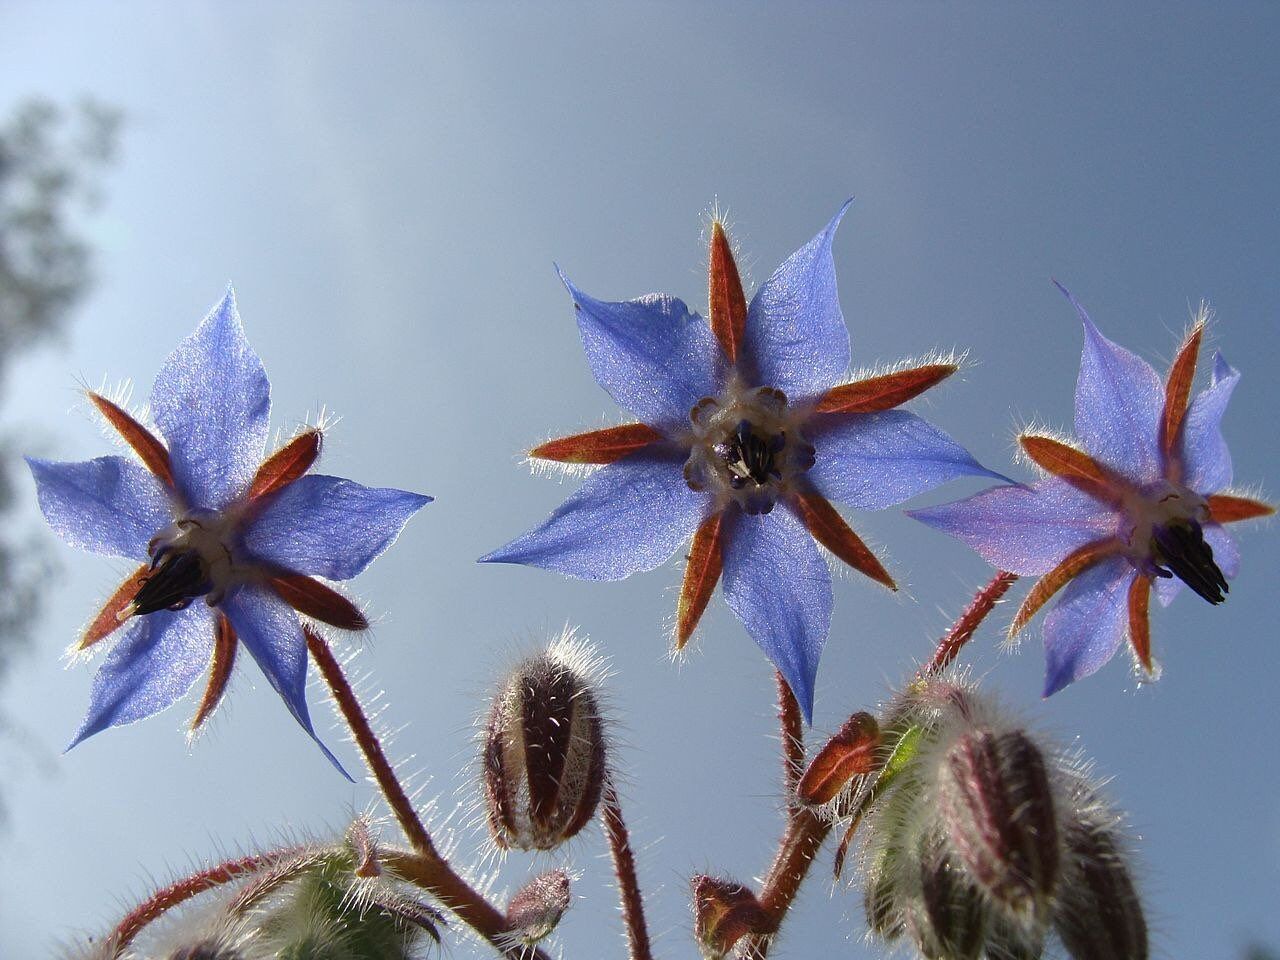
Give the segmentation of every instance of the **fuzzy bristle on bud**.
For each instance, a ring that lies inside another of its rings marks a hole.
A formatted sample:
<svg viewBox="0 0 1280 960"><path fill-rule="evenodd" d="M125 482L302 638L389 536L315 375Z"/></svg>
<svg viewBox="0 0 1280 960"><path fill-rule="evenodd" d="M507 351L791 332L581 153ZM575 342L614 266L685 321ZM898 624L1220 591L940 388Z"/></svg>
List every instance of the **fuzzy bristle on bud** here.
<svg viewBox="0 0 1280 960"><path fill-rule="evenodd" d="M1054 913L1054 925L1065 946L1076 960L1145 960L1148 956L1148 936L1143 910L1118 842L1112 830L1093 817L1085 814L1065 830L1065 841L1068 879Z"/></svg>
<svg viewBox="0 0 1280 960"><path fill-rule="evenodd" d="M954 862L945 845L937 840L925 840L920 856L920 877L923 914L914 924L919 947L927 960L976 960L984 946L985 911L982 896L961 867Z"/></svg>
<svg viewBox="0 0 1280 960"><path fill-rule="evenodd" d="M851 807L855 823L861 818L863 900L872 933L886 941L907 940L929 960L1034 960L1044 955L1046 939L1054 927L1073 960L1147 960L1147 937L1141 906L1126 866L1115 826L1117 821L1079 757L1048 746L1013 721L961 676L916 679L889 704L879 724L887 741L898 728L910 732L911 749L895 749L872 786Z"/></svg>
<svg viewBox="0 0 1280 960"><path fill-rule="evenodd" d="M525 659L512 671L493 700L486 725L483 758L483 782L488 820L494 841L500 848L551 850L577 834L591 820L600 801L605 777L606 753L603 726L597 699L587 675L556 644L545 653Z"/></svg>
<svg viewBox="0 0 1280 960"><path fill-rule="evenodd" d="M947 753L940 784L943 817L951 844L976 882L992 897L1016 911L1033 910L1051 894L1058 879L1059 841L1052 790L1041 751L1025 732L1016 730L998 734L980 730L963 736Z"/></svg>
<svg viewBox="0 0 1280 960"><path fill-rule="evenodd" d="M167 960L243 960L243 954L238 948L224 943L217 939L207 939L195 944L181 946L169 954Z"/></svg>
<svg viewBox="0 0 1280 960"><path fill-rule="evenodd" d="M515 933L524 945L533 945L547 937L555 928L571 903L570 877L564 870L556 869L535 877L514 894L508 903L506 914L508 928Z"/></svg>

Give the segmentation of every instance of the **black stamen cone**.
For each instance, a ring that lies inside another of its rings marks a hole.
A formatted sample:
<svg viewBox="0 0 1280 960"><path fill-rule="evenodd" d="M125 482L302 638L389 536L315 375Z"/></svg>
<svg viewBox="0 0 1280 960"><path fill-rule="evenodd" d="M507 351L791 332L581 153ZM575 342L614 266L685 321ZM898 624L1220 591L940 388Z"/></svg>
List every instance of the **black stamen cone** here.
<svg viewBox="0 0 1280 960"><path fill-rule="evenodd" d="M1162 564L1200 596L1212 604L1222 603L1230 589L1223 573L1214 561L1212 548L1204 539L1201 524L1192 520L1156 526L1153 535L1157 563Z"/></svg>
<svg viewBox="0 0 1280 960"><path fill-rule="evenodd" d="M163 609L179 608L194 598L208 593L212 587L204 561L196 551L184 550L164 553L154 559L152 569L133 600L134 613L144 615Z"/></svg>
<svg viewBox="0 0 1280 960"><path fill-rule="evenodd" d="M775 453L785 445L785 437L772 438L772 443L755 434L750 421L744 420L739 423L735 432L729 439L716 445L715 451L729 469L731 486L735 489L741 489L749 479L759 486L763 486L772 478L780 476L775 466Z"/></svg>

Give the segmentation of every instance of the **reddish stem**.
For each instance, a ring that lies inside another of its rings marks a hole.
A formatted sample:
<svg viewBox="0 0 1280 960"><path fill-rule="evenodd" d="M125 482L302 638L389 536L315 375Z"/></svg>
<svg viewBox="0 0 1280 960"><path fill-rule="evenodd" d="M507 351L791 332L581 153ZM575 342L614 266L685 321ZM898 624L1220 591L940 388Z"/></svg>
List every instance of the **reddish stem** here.
<svg viewBox="0 0 1280 960"><path fill-rule="evenodd" d="M425 856L440 859L429 835L400 782L338 661L322 637L309 627L304 627L308 648L330 690L332 695L355 738L356 742L386 801L414 849Z"/></svg>
<svg viewBox="0 0 1280 960"><path fill-rule="evenodd" d="M940 641L931 660L917 672L918 677L923 678L936 675L952 663L962 648L972 637L977 628L1017 579L1018 575L999 570L994 577L977 592L970 604Z"/></svg>
<svg viewBox="0 0 1280 960"><path fill-rule="evenodd" d="M606 780L602 803L602 818L609 844L619 890L622 911L628 940L630 960L653 960L644 914L643 903L636 872L635 861L617 793L611 778Z"/></svg>
<svg viewBox="0 0 1280 960"><path fill-rule="evenodd" d="M258 855L252 855L220 863L177 881L158 891L127 914L108 937L112 957L118 957L146 926L167 911L200 894L272 863L295 852L291 849Z"/></svg>
<svg viewBox="0 0 1280 960"><path fill-rule="evenodd" d="M781 743L786 792L789 804L793 803L796 787L805 769L805 752L803 734L803 718L797 701L782 673L777 671L776 676L779 702L778 713L781 730Z"/></svg>
<svg viewBox="0 0 1280 960"><path fill-rule="evenodd" d="M324 640L309 627L304 627L308 648L352 733L384 797L416 852L394 858L397 873L403 878L429 891L501 953L515 960L548 960L540 950L531 951L514 941L504 915L463 879L438 852L386 756L341 666Z"/></svg>
<svg viewBox="0 0 1280 960"><path fill-rule="evenodd" d="M739 955L754 960L763 960L767 955L771 942L797 895L803 881L823 842L832 828L832 823L807 808L797 808L790 818L778 851L765 879L758 900L765 916L762 932L749 938Z"/></svg>
<svg viewBox="0 0 1280 960"><path fill-rule="evenodd" d="M758 900L766 916L761 931L747 939L739 951L739 956L753 960L765 960L772 940L794 900L817 853L832 827L832 823L820 817L807 807L792 807L778 852L763 884ZM952 663L964 645L1018 577L1000 570L975 596L969 606L940 641L933 657L919 672L920 677L935 675ZM779 673L779 715L782 722L784 765L787 774L789 791L794 791L793 770L797 780L804 761L803 743L791 732L801 731L798 708L789 688Z"/></svg>

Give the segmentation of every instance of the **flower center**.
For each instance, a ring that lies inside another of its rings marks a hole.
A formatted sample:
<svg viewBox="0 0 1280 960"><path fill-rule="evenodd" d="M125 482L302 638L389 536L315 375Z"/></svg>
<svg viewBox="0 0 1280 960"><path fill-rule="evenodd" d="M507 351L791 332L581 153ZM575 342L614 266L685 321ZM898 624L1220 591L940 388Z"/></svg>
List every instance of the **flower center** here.
<svg viewBox="0 0 1280 960"><path fill-rule="evenodd" d="M1212 547L1205 541L1202 524L1210 517L1205 498L1180 485L1163 480L1144 488L1125 506L1132 525L1128 537L1131 558L1137 567L1149 576L1165 578L1177 577L1209 603L1218 604L1224 601L1229 588L1226 579L1214 560Z"/></svg>
<svg viewBox="0 0 1280 960"><path fill-rule="evenodd" d="M163 609L180 610L197 597L206 596L211 607L221 599L232 577L233 563L228 541L229 525L221 516L206 512L191 512L154 537L149 546L150 568L132 602L120 611L118 618L123 620L133 615L144 615Z"/></svg>
<svg viewBox="0 0 1280 960"><path fill-rule="evenodd" d="M692 448L683 471L690 489L711 491L724 504L735 500L748 514L769 513L781 493L814 464L814 448L800 435L800 420L782 392L769 387L747 388L733 382L720 397L705 397L691 411Z"/></svg>

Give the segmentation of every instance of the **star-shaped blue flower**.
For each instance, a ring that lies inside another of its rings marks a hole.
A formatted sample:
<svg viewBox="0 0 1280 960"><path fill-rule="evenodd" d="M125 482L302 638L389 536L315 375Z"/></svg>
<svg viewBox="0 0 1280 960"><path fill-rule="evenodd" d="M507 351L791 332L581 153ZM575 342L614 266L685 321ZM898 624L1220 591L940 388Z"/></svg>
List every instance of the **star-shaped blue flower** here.
<svg viewBox="0 0 1280 960"><path fill-rule="evenodd" d="M210 680L191 727L194 731L218 704L230 676L239 644L243 644L303 729L316 740L305 698L307 647L298 613L347 629L363 629L368 623L351 601L318 579L345 580L355 576L395 540L408 518L432 498L399 490L370 488L335 477L307 473L320 451L320 430L306 430L265 460L271 392L261 361L245 338L231 290L195 331L170 354L154 382L150 407L163 442L116 404L93 392L89 398L139 457L109 456L78 464L29 459L42 511L51 528L70 544L97 553L142 561L90 624L75 650L85 650L127 625L95 676L89 711L71 746L104 729L149 717L180 699L207 668Z"/></svg>
<svg viewBox="0 0 1280 960"><path fill-rule="evenodd" d="M1153 678L1158 672L1150 650L1149 603L1151 587L1166 606L1185 584L1210 603L1221 604L1240 565L1239 551L1222 524L1271 514L1272 506L1229 490L1233 465L1221 428L1222 416L1240 375L1216 354L1209 386L1192 399L1190 393L1207 314L1203 309L1176 355L1164 386L1150 364L1102 336L1081 306L1063 289L1084 324L1084 346L1075 398L1075 429L1081 448L1044 435L1024 434L1019 439L1023 450L1048 476L1031 486L999 486L958 502L909 512L918 519L965 542L1001 570L1040 577L1016 615L1009 633L1012 638L1059 589L1066 588L1043 623L1047 663L1045 697L1102 668L1128 636L1139 665Z"/></svg>
<svg viewBox="0 0 1280 960"><path fill-rule="evenodd" d="M718 581L729 607L788 682L807 718L811 718L817 664L829 631L832 597L830 574L815 539L845 562L893 589L893 580L829 502L835 500L860 509L884 509L963 474L995 477L945 434L912 413L893 409L955 372L955 363L933 363L851 383L843 382L850 360L849 337L837 298L832 240L847 203L821 233L786 260L747 303L728 240L720 223L713 224L709 275L709 323L674 297L654 295L622 303L595 300L564 280L573 299L587 359L598 383L641 421L552 441L532 451L531 457L567 463L602 465L546 522L481 560L534 565L587 580L616 580L658 567L692 537L677 613L675 646L688 641Z"/></svg>

